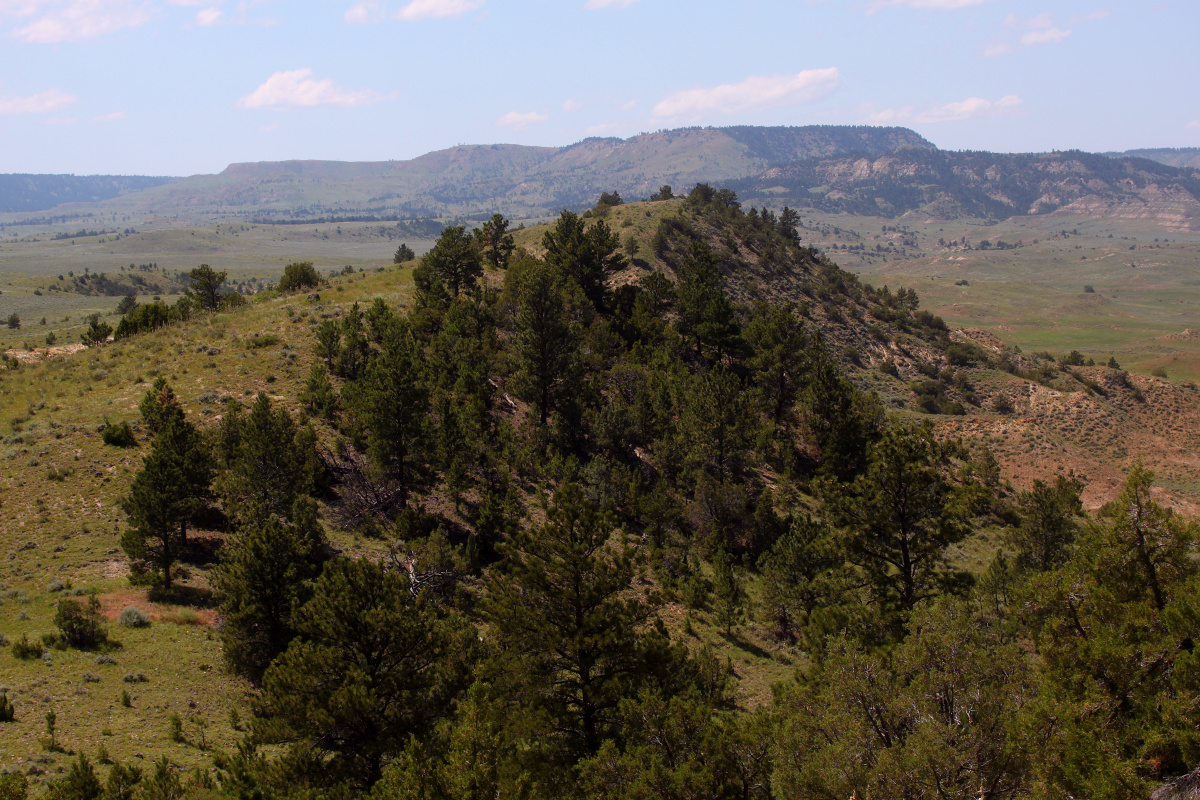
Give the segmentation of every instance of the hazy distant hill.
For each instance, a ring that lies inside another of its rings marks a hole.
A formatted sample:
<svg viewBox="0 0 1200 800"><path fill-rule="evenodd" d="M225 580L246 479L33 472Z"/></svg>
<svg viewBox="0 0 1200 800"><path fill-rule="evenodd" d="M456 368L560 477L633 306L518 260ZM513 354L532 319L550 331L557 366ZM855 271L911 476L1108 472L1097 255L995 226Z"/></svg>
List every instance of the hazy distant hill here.
<svg viewBox="0 0 1200 800"><path fill-rule="evenodd" d="M81 202L97 202L168 183L177 179L165 177L94 175L89 176L30 174L0 174L0 212L20 212L45 210L64 203Z"/></svg>
<svg viewBox="0 0 1200 800"><path fill-rule="evenodd" d="M106 208L137 214L189 218L218 215L297 217L376 214L381 216L481 218L501 209L514 218L552 215L565 207L590 206L602 191L616 191L628 197L646 197L665 183L684 190L698 181L725 181L759 173L773 165L808 157L850 152L881 154L899 147L933 150L933 145L910 129L854 126L692 128L645 134L628 139L592 138L561 148L508 145L470 145L433 152L408 161L363 162L295 161L234 164L218 175L195 176L107 202Z"/></svg>
<svg viewBox="0 0 1200 800"><path fill-rule="evenodd" d="M756 177L728 182L744 202L767 201L843 213L893 217L912 211L943 218L970 217L1001 219L1017 215L1049 213L1074 204L1090 211L1128 216L1177 215L1181 224L1200 219L1200 177L1193 171L1171 167L1142 158L1114 158L1074 151L1039 154L1008 154L908 149L882 155L837 156L809 159L769 169Z"/></svg>
<svg viewBox="0 0 1200 800"><path fill-rule="evenodd" d="M1200 148L1153 148L1151 149L1139 149L1120 152L1108 152L1103 155L1114 158L1135 157L1153 160L1170 166L1200 169Z"/></svg>

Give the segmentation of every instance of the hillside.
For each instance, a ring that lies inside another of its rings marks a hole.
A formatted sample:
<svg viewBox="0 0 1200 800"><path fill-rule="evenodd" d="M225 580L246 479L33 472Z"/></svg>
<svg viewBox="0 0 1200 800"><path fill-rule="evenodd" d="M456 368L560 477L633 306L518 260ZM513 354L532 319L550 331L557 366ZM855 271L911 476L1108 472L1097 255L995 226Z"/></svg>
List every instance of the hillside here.
<svg viewBox="0 0 1200 800"><path fill-rule="evenodd" d="M910 130L899 128L812 126L784 128L696 128L648 133L625 140L593 138L562 148L509 145L469 145L433 152L408 161L362 162L287 161L232 165L218 175L196 176L90 208L74 207L74 213L114 213L145 218L179 218L192 221L233 215L244 219L281 215L286 218L373 214L384 217L422 218L426 217L483 218L499 209L516 219L553 216L563 207L580 208L604 191L616 191L632 198L646 197L665 183L684 188L700 181L717 181L752 175L774 164L805 157L852 151L879 154L899 147L932 148L931 144Z"/></svg>
<svg viewBox="0 0 1200 800"><path fill-rule="evenodd" d="M604 207L516 231L506 270L473 265L450 228L423 262L308 276L292 295L266 290L206 312L178 303L160 326L90 349L10 353L0 374L0 415L8 421L0 472L6 520L0 527L4 701L1 787L89 787L89 771L169 797L357 798L406 796L567 798L888 796L936 784L965 800L990 781L1008 796L1105 796L1116 773L1121 796L1135 798L1193 765L1187 709L1200 692L1159 672L1190 663L1181 642L1195 569L1186 522L1200 493L1196 386L1013 349L981 331L952 331L908 289L869 286L797 240L793 221L704 185L685 198ZM1182 542L1151 592L1119 546L1133 491L1159 536ZM1141 702L1090 678L1119 648ZM143 507L174 516L160 535ZM1080 627L1109 645L1097 657ZM1174 625L1155 622L1159 599ZM1136 464L1159 469L1158 487ZM1012 755L980 760L980 748ZM1149 645L1163 664L1146 666Z"/></svg>
<svg viewBox="0 0 1200 800"><path fill-rule="evenodd" d="M0 174L0 213L37 211L49 209L65 203L95 203L172 182L176 178L162 177L97 175L89 176L28 174Z"/></svg>
<svg viewBox="0 0 1200 800"><path fill-rule="evenodd" d="M1106 156L1119 159L1132 157L1152 160L1174 167L1200 169L1200 148L1150 148L1130 150L1119 152L1105 152Z"/></svg>
<svg viewBox="0 0 1200 800"><path fill-rule="evenodd" d="M909 149L878 156L838 156L807 160L771 169L755 177L732 181L727 184L747 201L769 201L775 206L785 203L826 212L870 216L898 217L908 213L944 220L966 217L997 220L1011 217L1083 210L1100 216L1169 219L1179 228L1193 227L1200 218L1200 178L1197 173L1138 158L1116 159L1074 151L1039 154L1010 154Z"/></svg>

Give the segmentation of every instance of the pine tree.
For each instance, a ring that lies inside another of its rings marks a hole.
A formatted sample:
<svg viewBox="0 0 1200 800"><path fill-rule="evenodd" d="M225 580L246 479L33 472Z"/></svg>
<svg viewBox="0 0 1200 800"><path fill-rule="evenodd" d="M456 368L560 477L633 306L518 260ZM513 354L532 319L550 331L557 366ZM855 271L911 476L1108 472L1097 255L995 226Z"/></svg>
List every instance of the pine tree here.
<svg viewBox="0 0 1200 800"><path fill-rule="evenodd" d="M144 396L139 405L139 411L145 424L152 434L157 434L165 425L169 418L176 416L182 416L182 410L176 397L165 377L159 376L155 380L151 388Z"/></svg>
<svg viewBox="0 0 1200 800"><path fill-rule="evenodd" d="M251 514L272 514L288 517L298 496L315 494L317 488L314 470L319 468L319 459L309 437L302 436L289 412L285 408L273 409L267 394L260 392L248 415L227 414L218 433L223 443L223 459L226 471L217 481L217 489L223 500L226 513L235 517Z"/></svg>
<svg viewBox="0 0 1200 800"><path fill-rule="evenodd" d="M90 761L85 754L80 753L72 763L67 775L61 780L50 785L49 796L53 800L100 800L104 793L102 785Z"/></svg>
<svg viewBox="0 0 1200 800"><path fill-rule="evenodd" d="M373 464L385 474L399 483L402 492L401 507L405 506L411 493L424 487L431 476L429 469L434 453L430 421L430 400L423 374L422 352L405 325L383 344L383 349L370 363L360 379L345 387L343 395L347 408L365 433L368 454Z"/></svg>
<svg viewBox="0 0 1200 800"><path fill-rule="evenodd" d="M516 365L514 387L518 396L534 404L541 424L545 426L551 413L578 391L582 365L579 351L581 335L578 323L571 317L572 299L553 268L539 262L530 266L516 283L516 332L512 342L512 351Z"/></svg>
<svg viewBox="0 0 1200 800"><path fill-rule="evenodd" d="M424 258L424 265L432 271L446 288L452 298L457 297L461 292L473 289L482 274L482 263L474 238L466 232L465 226L450 226L443 230L438 240Z"/></svg>
<svg viewBox="0 0 1200 800"><path fill-rule="evenodd" d="M636 598L629 590L642 569L639 557L628 541L616 534L614 516L592 507L577 484L565 484L544 507L545 523L533 529L523 530L500 548L505 558L502 568L488 576L482 609L484 616L496 629L502 647L520 661L518 669L533 681L557 727L570 733L573 748L580 753L594 753L610 733L619 701L634 694L646 660L644 626L653 614L658 600L653 596Z"/></svg>
<svg viewBox="0 0 1200 800"><path fill-rule="evenodd" d="M682 338L693 342L697 355L704 358L706 350L711 350L714 359L719 360L726 354L738 351L740 343L740 333L732 305L722 287L719 266L716 256L704 241L696 241L677 271L678 280L676 305L678 312L677 327Z"/></svg>
<svg viewBox="0 0 1200 800"><path fill-rule="evenodd" d="M439 718L447 714L450 699L466 677L462 666L470 654L474 636L452 620L442 620L424 597L412 594L406 574L386 571L370 561L341 559L329 563L316 583L312 599L297 612L294 624L299 635L266 671L261 697L256 703L255 737L262 742L292 743L324 759L323 773L362 791L379 779L384 762L399 752L411 736L426 733Z"/></svg>
<svg viewBox="0 0 1200 800"><path fill-rule="evenodd" d="M877 602L886 611L908 612L919 603L946 591L953 591L970 584L970 575L950 564L948 548L966 537L971 506L971 487L959 487L948 478L951 446L937 442L931 426L894 426L870 449L868 470L849 485L828 481L821 487L822 502L831 522L843 531L847 559L861 571Z"/></svg>
<svg viewBox="0 0 1200 800"><path fill-rule="evenodd" d="M606 286L604 281L627 265L627 261L620 251L620 236L601 220L587 229L583 219L577 214L564 210L554 228L543 234L543 245L546 250L546 262L574 280L597 309L605 307Z"/></svg>
<svg viewBox="0 0 1200 800"><path fill-rule="evenodd" d="M510 222L502 214L496 213L481 228L476 231L476 238L483 250L484 257L493 268L500 269L507 269L515 244L514 236L508 232Z"/></svg>
<svg viewBox="0 0 1200 800"><path fill-rule="evenodd" d="M300 496L291 512L292 523L273 516L260 515L245 522L222 548L213 583L221 600L220 612L224 623L221 633L225 661L233 671L255 682L259 682L271 661L285 650L296 633L292 622L295 611L311 596L311 583L319 576L325 556L325 535L318 520L314 500Z"/></svg>
<svg viewBox="0 0 1200 800"><path fill-rule="evenodd" d="M205 263L187 273L191 280L191 287L187 292L187 296L192 300L203 310L210 312L220 309L220 301L221 289L227 276L227 272L214 270Z"/></svg>
<svg viewBox="0 0 1200 800"><path fill-rule="evenodd" d="M208 446L200 432L180 415L171 417L155 439L139 473L135 476L122 506L128 518L129 528L122 536L121 543L137 574L149 571L161 577L165 589L171 589L171 569L186 541L187 527L191 519L208 506L213 475L213 460Z"/></svg>

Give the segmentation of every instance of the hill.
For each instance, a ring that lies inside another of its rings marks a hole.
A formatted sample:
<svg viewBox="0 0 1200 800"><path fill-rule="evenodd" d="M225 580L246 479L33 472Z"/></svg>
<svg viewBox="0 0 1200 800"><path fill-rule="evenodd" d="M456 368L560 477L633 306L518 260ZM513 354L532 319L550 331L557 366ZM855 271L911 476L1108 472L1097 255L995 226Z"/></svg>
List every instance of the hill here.
<svg viewBox="0 0 1200 800"><path fill-rule="evenodd" d="M1181 228L1193 226L1200 217L1200 178L1197 173L1141 158L1112 158L1075 151L1040 154L1010 154L909 149L877 156L845 155L811 159L775 167L751 178L727 182L742 198L845 214L891 217L912 213L936 219L976 218L995 219L1081 210L1101 216L1168 219Z"/></svg>
<svg viewBox="0 0 1200 800"><path fill-rule="evenodd" d="M24 212L44 210L66 203L95 203L172 182L176 178L162 177L98 175L88 176L29 174L0 174L0 213L11 212Z"/></svg>
<svg viewBox="0 0 1200 800"><path fill-rule="evenodd" d="M244 218L301 218L374 215L380 217L481 219L502 208L513 219L550 217L563 208L582 208L603 191L616 191L630 197L646 197L665 183L683 187L702 181L719 181L757 173L771 165L806 157L851 151L878 154L900 147L932 148L931 144L908 129L836 126L801 127L683 129L644 134L629 139L593 138L562 148L509 145L469 145L433 152L408 161L366 162L297 161L233 164L218 175L195 176L102 204L105 212L191 221L233 216Z"/></svg>
<svg viewBox="0 0 1200 800"><path fill-rule="evenodd" d="M27 780L95 797L96 772L157 797L367 797L700 797L917 796L974 797L989 784L1006 796L1136 796L1193 766L1195 684L1190 677L1196 571L1193 530L1163 505L1195 490L1196 388L1066 358L1021 353L978 331L951 331L911 290L869 286L797 240L793 217L740 205L733 193L702 186L683 199L609 206L517 231L506 269L482 269L452 229L423 262L305 278L294 294L233 295L211 314L184 302L159 326L81 352L10 356L0 374L0 417L8 420L0 471L6 515L0 534L5 680L1 787L17 796ZM1068 474L1080 452L1113 475L1131 471L1128 490ZM1169 495L1134 465L1135 446L1164 471ZM1133 546L1162 566L1148 581ZM1078 494L1091 506L1117 499L1107 511L1084 517Z"/></svg>
<svg viewBox="0 0 1200 800"><path fill-rule="evenodd" d="M1105 152L1106 156L1119 159L1132 157L1153 160L1173 167L1200 169L1200 148L1152 148L1129 150L1121 152Z"/></svg>

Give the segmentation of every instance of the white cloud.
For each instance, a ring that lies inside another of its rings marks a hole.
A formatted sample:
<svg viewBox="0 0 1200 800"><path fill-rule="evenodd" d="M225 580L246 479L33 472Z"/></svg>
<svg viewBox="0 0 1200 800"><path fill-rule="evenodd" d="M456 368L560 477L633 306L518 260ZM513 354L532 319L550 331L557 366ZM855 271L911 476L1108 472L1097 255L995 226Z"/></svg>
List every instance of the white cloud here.
<svg viewBox="0 0 1200 800"><path fill-rule="evenodd" d="M412 0L396 14L397 19L412 22L433 18L438 18L462 15L483 5L486 0Z"/></svg>
<svg viewBox="0 0 1200 800"><path fill-rule="evenodd" d="M922 10L956 10L989 2L989 0L878 0L869 7L869 12L873 12L885 7L902 6Z"/></svg>
<svg viewBox="0 0 1200 800"><path fill-rule="evenodd" d="M562 105L563 112L571 113L582 108L582 103L572 98L565 101Z"/></svg>
<svg viewBox="0 0 1200 800"><path fill-rule="evenodd" d="M995 43L986 46L982 52L985 57L996 57L1010 53L1012 49L1011 46L1005 43Z"/></svg>
<svg viewBox="0 0 1200 800"><path fill-rule="evenodd" d="M1022 44L1029 45L1055 43L1063 40L1070 36L1072 32L1070 29L1064 30L1054 27L1031 31L1023 35L1020 40Z"/></svg>
<svg viewBox="0 0 1200 800"><path fill-rule="evenodd" d="M1007 95L996 101L975 97L927 110L913 117L913 122L924 123L932 123L965 120L980 116L996 116L1013 112L1022 105L1022 99L1015 95Z"/></svg>
<svg viewBox="0 0 1200 800"><path fill-rule="evenodd" d="M195 19L196 24L203 27L215 26L221 19L223 13L220 8L213 7L209 7L201 10L196 14Z"/></svg>
<svg viewBox="0 0 1200 800"><path fill-rule="evenodd" d="M16 37L31 43L55 43L87 39L142 25L151 19L150 6L141 0L29 0L0 4L0 11L16 16L37 18L12 32Z"/></svg>
<svg viewBox="0 0 1200 800"><path fill-rule="evenodd" d="M385 11L381 4L372 0L365 0L354 5L346 11L344 18L348 23L363 24L379 22L385 18Z"/></svg>
<svg viewBox="0 0 1200 800"><path fill-rule="evenodd" d="M868 124L889 125L916 123L934 123L966 120L984 116L999 116L1015 112L1023 103L1022 99L1015 95L1007 95L996 101L975 97L918 112L914 106L909 105L875 111L867 109L863 121Z"/></svg>
<svg viewBox="0 0 1200 800"><path fill-rule="evenodd" d="M1200 129L1200 120L1193 120L1188 123L1186 127L1190 129Z"/></svg>
<svg viewBox="0 0 1200 800"><path fill-rule="evenodd" d="M119 111L93 117L91 121L104 123L122 120L127 118L127 113L123 111Z"/></svg>
<svg viewBox="0 0 1200 800"><path fill-rule="evenodd" d="M519 130L534 124L546 121L548 118L548 114L537 112L519 112L513 111L505 114L496 120L496 125L506 127L512 127Z"/></svg>
<svg viewBox="0 0 1200 800"><path fill-rule="evenodd" d="M77 100L77 96L52 88L27 97L0 97L0 114L45 113L57 111L72 105Z"/></svg>
<svg viewBox="0 0 1200 800"><path fill-rule="evenodd" d="M330 79L312 79L312 69L306 68L288 71L278 71L272 75L252 93L239 99L237 105L243 108L311 107L327 105L347 107L361 106L392 98L371 90L349 91L339 87Z"/></svg>
<svg viewBox="0 0 1200 800"><path fill-rule="evenodd" d="M78 121L78 117L67 117L63 118L57 117L50 117L45 120L46 124L60 126L75 125Z"/></svg>
<svg viewBox="0 0 1200 800"><path fill-rule="evenodd" d="M839 70L832 68L806 70L794 75L752 76L736 84L725 84L713 87L692 89L676 92L654 106L653 116L658 119L696 118L711 113L729 115L756 111L812 101L834 90L840 82Z"/></svg>
<svg viewBox="0 0 1200 800"><path fill-rule="evenodd" d="M591 9L596 9L608 7L627 7L637 0L587 0L584 8Z"/></svg>

